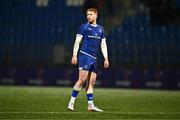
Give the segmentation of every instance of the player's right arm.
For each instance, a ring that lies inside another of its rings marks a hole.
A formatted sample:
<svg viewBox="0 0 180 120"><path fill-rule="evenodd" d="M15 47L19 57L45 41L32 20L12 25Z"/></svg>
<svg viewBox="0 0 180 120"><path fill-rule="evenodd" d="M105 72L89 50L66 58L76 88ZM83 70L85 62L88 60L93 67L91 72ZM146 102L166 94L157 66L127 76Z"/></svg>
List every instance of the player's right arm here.
<svg viewBox="0 0 180 120"><path fill-rule="evenodd" d="M79 34L77 34L76 37L73 49L73 55L71 60L71 64L76 65L77 63L77 55L79 48L80 43L82 40L82 38L83 36Z"/></svg>
<svg viewBox="0 0 180 120"><path fill-rule="evenodd" d="M104 58L104 67L107 68L108 68L109 65L108 54L106 40L106 38L103 38L101 42L101 50L103 54Z"/></svg>

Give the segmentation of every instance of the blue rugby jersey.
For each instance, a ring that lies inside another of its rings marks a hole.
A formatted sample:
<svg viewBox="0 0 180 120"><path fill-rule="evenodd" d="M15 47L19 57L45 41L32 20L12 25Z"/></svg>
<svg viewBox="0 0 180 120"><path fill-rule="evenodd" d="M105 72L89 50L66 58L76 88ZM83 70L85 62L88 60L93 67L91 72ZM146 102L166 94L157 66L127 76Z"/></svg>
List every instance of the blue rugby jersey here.
<svg viewBox="0 0 180 120"><path fill-rule="evenodd" d="M101 40L104 38L105 38L104 30L102 26L98 25L92 25L88 23L81 25L77 34L77 36L81 36L82 38L81 44L79 49L79 53L80 51L81 53L89 56L95 59L96 59L98 51L99 48L101 44Z"/></svg>

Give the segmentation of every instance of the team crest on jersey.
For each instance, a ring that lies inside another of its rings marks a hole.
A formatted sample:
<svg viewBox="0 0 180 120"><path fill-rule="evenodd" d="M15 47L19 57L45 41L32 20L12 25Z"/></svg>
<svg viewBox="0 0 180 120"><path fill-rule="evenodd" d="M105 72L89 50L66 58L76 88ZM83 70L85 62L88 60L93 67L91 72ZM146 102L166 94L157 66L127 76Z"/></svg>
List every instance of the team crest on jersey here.
<svg viewBox="0 0 180 120"><path fill-rule="evenodd" d="M90 28L88 28L88 30L93 30Z"/></svg>
<svg viewBox="0 0 180 120"><path fill-rule="evenodd" d="M99 29L99 32L102 33L102 31L103 30Z"/></svg>

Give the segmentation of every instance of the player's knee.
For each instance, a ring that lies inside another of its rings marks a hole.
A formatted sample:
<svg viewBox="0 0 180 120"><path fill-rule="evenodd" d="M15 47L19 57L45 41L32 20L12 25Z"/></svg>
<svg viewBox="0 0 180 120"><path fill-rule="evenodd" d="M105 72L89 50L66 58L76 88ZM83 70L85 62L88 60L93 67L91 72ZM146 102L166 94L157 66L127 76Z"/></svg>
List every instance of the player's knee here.
<svg viewBox="0 0 180 120"><path fill-rule="evenodd" d="M95 85L96 79L91 79L90 83L93 87Z"/></svg>
<svg viewBox="0 0 180 120"><path fill-rule="evenodd" d="M82 75L79 77L79 81L82 83L84 83L86 81L87 77L86 75Z"/></svg>
<svg viewBox="0 0 180 120"><path fill-rule="evenodd" d="M79 81L82 85L84 83L86 79L80 78Z"/></svg>

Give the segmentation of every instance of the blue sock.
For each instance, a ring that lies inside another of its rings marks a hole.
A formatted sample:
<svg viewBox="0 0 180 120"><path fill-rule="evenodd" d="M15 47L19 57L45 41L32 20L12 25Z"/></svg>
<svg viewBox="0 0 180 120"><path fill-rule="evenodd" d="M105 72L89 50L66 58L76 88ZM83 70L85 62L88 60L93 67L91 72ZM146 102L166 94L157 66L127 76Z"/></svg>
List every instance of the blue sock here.
<svg viewBox="0 0 180 120"><path fill-rule="evenodd" d="M87 99L88 101L92 101L93 99L94 98L92 93L88 94L87 95Z"/></svg>
<svg viewBox="0 0 180 120"><path fill-rule="evenodd" d="M72 92L72 96L74 97L78 97L77 96L79 92L80 91L73 90Z"/></svg>

